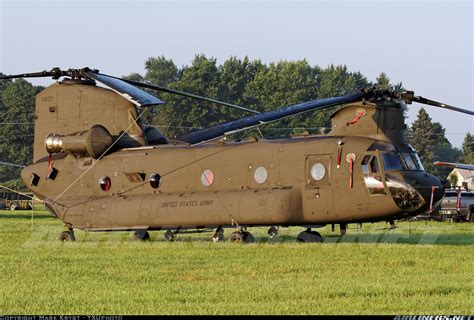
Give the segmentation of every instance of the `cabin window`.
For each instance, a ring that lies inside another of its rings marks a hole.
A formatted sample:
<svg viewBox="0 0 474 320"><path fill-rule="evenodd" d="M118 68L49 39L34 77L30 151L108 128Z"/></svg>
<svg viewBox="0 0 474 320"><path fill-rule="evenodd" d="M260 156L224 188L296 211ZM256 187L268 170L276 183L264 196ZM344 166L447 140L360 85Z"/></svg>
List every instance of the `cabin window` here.
<svg viewBox="0 0 474 320"><path fill-rule="evenodd" d="M104 176L99 179L99 185L102 191L108 192L110 190L111 184L111 179L109 177L105 176Z"/></svg>
<svg viewBox="0 0 474 320"><path fill-rule="evenodd" d="M158 188L161 184L161 176L157 173L155 173L151 175L149 179L150 186L153 188Z"/></svg>

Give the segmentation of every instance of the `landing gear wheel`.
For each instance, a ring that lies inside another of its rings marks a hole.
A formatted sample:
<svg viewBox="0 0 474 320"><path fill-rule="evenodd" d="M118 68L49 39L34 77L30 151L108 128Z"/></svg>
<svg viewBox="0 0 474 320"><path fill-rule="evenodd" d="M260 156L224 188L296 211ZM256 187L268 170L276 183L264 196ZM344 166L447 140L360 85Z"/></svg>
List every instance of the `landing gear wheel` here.
<svg viewBox="0 0 474 320"><path fill-rule="evenodd" d="M10 209L11 211L15 211L17 207L16 204L11 204Z"/></svg>
<svg viewBox="0 0 474 320"><path fill-rule="evenodd" d="M252 234L248 232L244 231L246 232L235 231L237 232L234 232L230 235L229 240L230 242L241 243L252 243L254 242L254 238Z"/></svg>
<svg viewBox="0 0 474 320"><path fill-rule="evenodd" d="M71 230L67 230L69 231L65 231L60 234L58 239L61 241L75 241L75 236L73 231Z"/></svg>
<svg viewBox="0 0 474 320"><path fill-rule="evenodd" d="M215 243L224 241L224 229L220 227L216 230L216 231L212 238L212 242L214 242Z"/></svg>
<svg viewBox="0 0 474 320"><path fill-rule="evenodd" d="M139 241L145 241L150 239L150 237L149 233L145 230L138 230L134 232L133 239Z"/></svg>
<svg viewBox="0 0 474 320"><path fill-rule="evenodd" d="M271 226L267 232L267 233L271 239L272 239L277 236L279 231L277 230L279 229L274 226Z"/></svg>
<svg viewBox="0 0 474 320"><path fill-rule="evenodd" d="M298 242L307 243L321 243L323 240L322 236L317 232L316 231L312 231L308 229L308 230L302 232L297 236L297 240Z"/></svg>
<svg viewBox="0 0 474 320"><path fill-rule="evenodd" d="M170 242L175 241L176 237L176 233L175 232L171 230L167 230L164 236L166 240Z"/></svg>

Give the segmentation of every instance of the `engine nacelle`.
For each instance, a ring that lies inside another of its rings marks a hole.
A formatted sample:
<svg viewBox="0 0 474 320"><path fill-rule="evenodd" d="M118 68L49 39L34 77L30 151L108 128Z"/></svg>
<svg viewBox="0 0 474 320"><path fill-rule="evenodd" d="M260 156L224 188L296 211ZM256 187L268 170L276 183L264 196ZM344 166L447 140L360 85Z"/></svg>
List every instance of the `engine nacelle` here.
<svg viewBox="0 0 474 320"><path fill-rule="evenodd" d="M113 139L107 129L100 125L94 125L91 129L83 131L76 132L69 135L64 135L52 134L48 135L45 141L45 146L48 153L52 154L54 153L65 152L77 155L88 156L92 157L96 159L98 158L109 148L112 143Z"/></svg>

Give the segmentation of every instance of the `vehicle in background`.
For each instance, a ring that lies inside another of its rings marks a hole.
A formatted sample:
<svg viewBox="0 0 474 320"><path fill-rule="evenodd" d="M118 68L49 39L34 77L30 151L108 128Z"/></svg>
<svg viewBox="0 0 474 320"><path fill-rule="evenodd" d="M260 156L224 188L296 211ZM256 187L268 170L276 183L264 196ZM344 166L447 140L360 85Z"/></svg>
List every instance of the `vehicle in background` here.
<svg viewBox="0 0 474 320"><path fill-rule="evenodd" d="M441 206L437 215L432 215L441 221L460 222L474 222L474 192L463 191L459 189L460 190L446 190L444 199L442 201Z"/></svg>
<svg viewBox="0 0 474 320"><path fill-rule="evenodd" d="M33 204L32 199L28 195L24 195L16 193L5 192L1 192L0 195L0 209L8 209L13 211L16 210L32 210L33 208Z"/></svg>

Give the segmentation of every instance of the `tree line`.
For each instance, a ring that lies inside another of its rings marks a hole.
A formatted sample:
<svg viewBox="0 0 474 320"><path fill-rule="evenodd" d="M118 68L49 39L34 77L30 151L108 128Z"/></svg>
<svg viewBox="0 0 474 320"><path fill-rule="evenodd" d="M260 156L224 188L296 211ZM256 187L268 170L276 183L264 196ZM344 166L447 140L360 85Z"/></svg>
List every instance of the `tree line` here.
<svg viewBox="0 0 474 320"><path fill-rule="evenodd" d="M347 94L374 84L359 72L353 72L343 65L332 65L325 67L310 64L305 60L275 62L267 64L260 60L232 57L220 64L213 58L209 58L204 55L196 55L191 64L179 67L171 60L163 56L150 58L145 61L145 74L135 73L123 76L131 80L144 81L247 107L260 111L267 111L280 107L305 101ZM25 80L19 79L14 81L0 81L0 161L22 164L29 164L32 160L34 110L35 96L44 87L33 85ZM243 111L166 93L157 94L166 104L149 110L144 116L143 123L156 126L168 137L177 137L191 131L248 115ZM449 170L435 167L431 164L437 160L474 163L473 140L471 133L467 133L461 150L453 147L445 136L445 130L441 124L432 121L425 109L421 108L409 131L409 141L419 153L426 170L445 180ZM287 136L303 132L318 133L330 128L330 115L335 109L311 112L281 120L261 127L261 131L266 137ZM0 165L0 182L19 180L19 169ZM402 83L392 84L386 74L382 72L376 80L378 86L402 88ZM247 137L257 134L254 130L239 134Z"/></svg>

